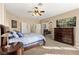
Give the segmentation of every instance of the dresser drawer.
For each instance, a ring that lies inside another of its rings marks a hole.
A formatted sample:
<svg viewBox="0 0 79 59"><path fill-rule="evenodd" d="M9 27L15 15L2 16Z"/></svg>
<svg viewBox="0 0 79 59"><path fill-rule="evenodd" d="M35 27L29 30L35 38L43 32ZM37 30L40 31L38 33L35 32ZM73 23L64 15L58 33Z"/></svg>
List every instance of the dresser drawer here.
<svg viewBox="0 0 79 59"><path fill-rule="evenodd" d="M74 28L55 28L54 31L54 37L56 41L59 41L67 44L74 45L74 31L73 33Z"/></svg>

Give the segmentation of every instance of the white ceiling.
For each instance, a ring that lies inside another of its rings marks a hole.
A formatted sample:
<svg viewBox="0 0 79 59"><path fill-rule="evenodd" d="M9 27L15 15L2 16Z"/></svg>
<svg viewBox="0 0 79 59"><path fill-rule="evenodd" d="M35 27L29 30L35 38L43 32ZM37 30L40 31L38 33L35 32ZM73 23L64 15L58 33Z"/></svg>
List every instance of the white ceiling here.
<svg viewBox="0 0 79 59"><path fill-rule="evenodd" d="M33 9L36 5L37 7L37 3L6 3L5 5L8 11L18 16L24 17L30 19L34 19L32 20L36 19L40 19L38 20L46 18L60 14L74 9L79 8L79 4L75 3L77 4L67 3L43 3L42 9L46 11L45 12L42 16L32 16L32 14L30 13L28 13L28 11L32 11L32 7Z"/></svg>

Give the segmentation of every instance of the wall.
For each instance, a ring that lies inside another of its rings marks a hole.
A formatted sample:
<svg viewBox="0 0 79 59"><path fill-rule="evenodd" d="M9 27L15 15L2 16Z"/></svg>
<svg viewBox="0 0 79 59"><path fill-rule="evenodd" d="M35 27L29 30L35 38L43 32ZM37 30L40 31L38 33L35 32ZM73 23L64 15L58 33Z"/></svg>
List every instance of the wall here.
<svg viewBox="0 0 79 59"><path fill-rule="evenodd" d="M12 14L7 11L6 12L6 26L7 26L12 30L19 30L20 28L19 23L20 25L20 21L18 21L17 20L18 20L20 19L16 16ZM17 28L11 28L11 20L15 20L17 21L17 25Z"/></svg>
<svg viewBox="0 0 79 59"><path fill-rule="evenodd" d="M58 15L54 16L41 20L40 23L44 23L52 21L52 30L54 35L54 29L56 26L56 20L66 18L76 16L77 20L76 18L76 25L74 33L75 37L75 46L79 46L79 9L76 9L71 11Z"/></svg>
<svg viewBox="0 0 79 59"><path fill-rule="evenodd" d="M5 24L5 19L4 21L5 14L4 16L5 12L4 14L5 11L4 4L1 3L0 6L0 24L4 24L3 25Z"/></svg>
<svg viewBox="0 0 79 59"><path fill-rule="evenodd" d="M0 4L0 24L2 24L8 27L12 30L19 30L20 32L21 27L21 23L25 23L31 25L35 24L39 24L39 20L30 20L30 19L18 16L17 16L13 14L8 11L7 10L5 6L5 4L1 3ZM16 20L17 22L17 28L11 28L11 20Z"/></svg>
<svg viewBox="0 0 79 59"><path fill-rule="evenodd" d="M25 18L19 17L13 14L6 10L6 26L7 26L12 30L19 30L20 32L21 27L21 23L24 23L32 25L33 24L38 24L40 22L37 20L32 20ZM16 20L17 22L17 28L11 28L11 20Z"/></svg>

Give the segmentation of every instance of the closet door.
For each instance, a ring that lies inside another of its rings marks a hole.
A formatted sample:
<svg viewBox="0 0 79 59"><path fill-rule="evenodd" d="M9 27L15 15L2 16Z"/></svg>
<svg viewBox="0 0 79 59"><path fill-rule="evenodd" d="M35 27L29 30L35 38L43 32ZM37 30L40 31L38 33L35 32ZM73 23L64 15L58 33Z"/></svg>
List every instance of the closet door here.
<svg viewBox="0 0 79 59"><path fill-rule="evenodd" d="M24 32L24 34L28 32L27 24L26 23L22 23L21 26L21 30L23 34Z"/></svg>
<svg viewBox="0 0 79 59"><path fill-rule="evenodd" d="M31 24L27 24L27 33L31 33Z"/></svg>
<svg viewBox="0 0 79 59"><path fill-rule="evenodd" d="M30 32L30 25L26 24L27 23L22 23L22 33L24 33L25 34Z"/></svg>
<svg viewBox="0 0 79 59"><path fill-rule="evenodd" d="M36 24L36 33L41 34L41 24Z"/></svg>
<svg viewBox="0 0 79 59"><path fill-rule="evenodd" d="M22 30L21 28L22 33L26 34L31 32L31 27L30 29L31 25L29 24L27 24L23 22L21 25Z"/></svg>
<svg viewBox="0 0 79 59"><path fill-rule="evenodd" d="M36 24L32 24L31 27L31 33L36 33Z"/></svg>

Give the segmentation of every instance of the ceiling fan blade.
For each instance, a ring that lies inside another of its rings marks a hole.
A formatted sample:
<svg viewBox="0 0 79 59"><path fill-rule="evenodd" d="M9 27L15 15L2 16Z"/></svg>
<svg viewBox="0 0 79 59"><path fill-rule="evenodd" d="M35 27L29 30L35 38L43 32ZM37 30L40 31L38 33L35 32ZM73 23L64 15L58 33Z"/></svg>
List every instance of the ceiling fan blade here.
<svg viewBox="0 0 79 59"><path fill-rule="evenodd" d="M28 13L32 13L34 11L28 11Z"/></svg>
<svg viewBox="0 0 79 59"><path fill-rule="evenodd" d="M38 12L39 16L43 15L40 13L39 13Z"/></svg>
<svg viewBox="0 0 79 59"><path fill-rule="evenodd" d="M39 2L38 6L42 6L44 4L40 3Z"/></svg>
<svg viewBox="0 0 79 59"><path fill-rule="evenodd" d="M41 11L39 12L44 13L46 11Z"/></svg>

